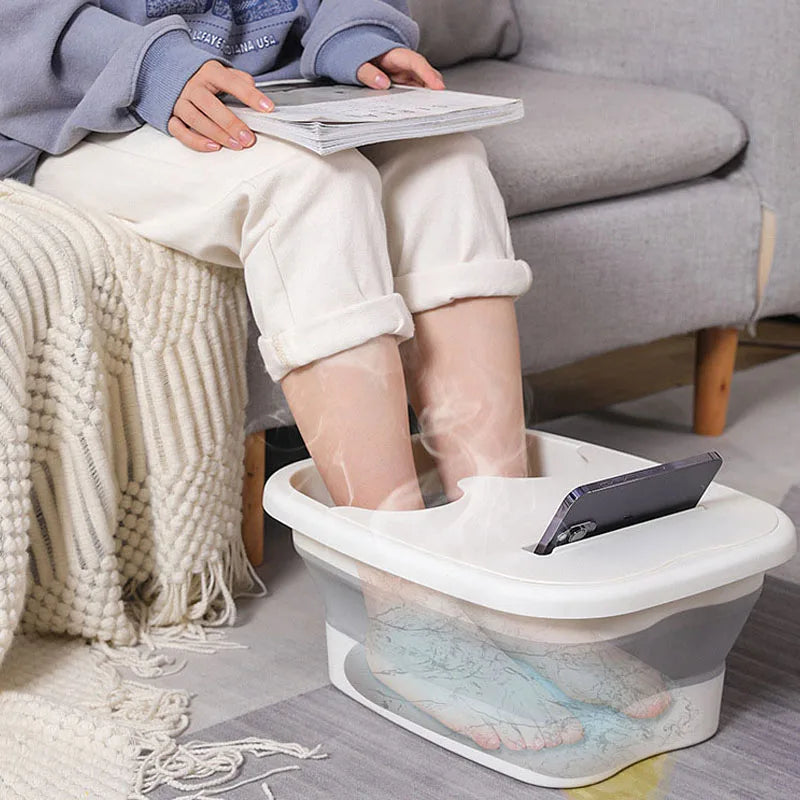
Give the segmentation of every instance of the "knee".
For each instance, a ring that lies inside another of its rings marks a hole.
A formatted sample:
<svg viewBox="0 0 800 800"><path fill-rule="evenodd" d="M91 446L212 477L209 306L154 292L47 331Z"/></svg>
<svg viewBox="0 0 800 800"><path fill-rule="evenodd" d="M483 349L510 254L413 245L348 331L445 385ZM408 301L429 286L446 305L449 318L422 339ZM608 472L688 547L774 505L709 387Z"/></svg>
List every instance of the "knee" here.
<svg viewBox="0 0 800 800"><path fill-rule="evenodd" d="M413 214L431 206L444 204L460 215L464 214L478 202L484 206L487 197L496 198L497 188L489 166L485 147L479 139L469 134L451 134L401 142L391 149L381 165L385 195L390 208L401 214L400 207Z"/></svg>
<svg viewBox="0 0 800 800"><path fill-rule="evenodd" d="M439 137L437 138L441 139L440 145L445 154L451 154L457 158L471 160L476 160L487 163L487 155L485 147L483 143L479 138L472 134L466 133L458 133Z"/></svg>
<svg viewBox="0 0 800 800"><path fill-rule="evenodd" d="M322 202L333 201L339 209L351 207L367 210L372 209L379 211L382 191L381 177L375 166L357 150L345 150L323 157L314 155L304 163L298 173L297 181L302 184L306 192L305 196L311 202L318 200Z"/></svg>
<svg viewBox="0 0 800 800"><path fill-rule="evenodd" d="M428 172L435 172L439 170L453 170L463 169L468 171L475 166L482 170L486 169L488 162L486 150L481 140L473 135L465 133L458 133L408 141L403 143L403 151L398 160L398 166L405 171L420 167Z"/></svg>
<svg viewBox="0 0 800 800"><path fill-rule="evenodd" d="M464 185L466 189L471 185L483 185L486 181L493 180L489 169L487 153L483 142L475 136L468 134L455 134L442 137L434 156L434 164L447 173L449 181L457 185Z"/></svg>

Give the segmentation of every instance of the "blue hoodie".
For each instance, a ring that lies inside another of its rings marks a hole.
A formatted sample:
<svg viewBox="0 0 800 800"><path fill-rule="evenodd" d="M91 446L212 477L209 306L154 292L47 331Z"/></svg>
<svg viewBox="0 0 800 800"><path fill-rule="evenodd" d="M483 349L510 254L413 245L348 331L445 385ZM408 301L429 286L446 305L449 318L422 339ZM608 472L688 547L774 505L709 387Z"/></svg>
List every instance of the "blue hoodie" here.
<svg viewBox="0 0 800 800"><path fill-rule="evenodd" d="M166 133L172 109L187 80L208 60L217 60L262 79L327 77L342 83L358 84L356 73L360 65L396 47L418 47L418 28L408 15L407 0L92 0L2 0L0 7L0 176L30 181L41 153L63 154L91 132L126 132L148 123Z"/></svg>

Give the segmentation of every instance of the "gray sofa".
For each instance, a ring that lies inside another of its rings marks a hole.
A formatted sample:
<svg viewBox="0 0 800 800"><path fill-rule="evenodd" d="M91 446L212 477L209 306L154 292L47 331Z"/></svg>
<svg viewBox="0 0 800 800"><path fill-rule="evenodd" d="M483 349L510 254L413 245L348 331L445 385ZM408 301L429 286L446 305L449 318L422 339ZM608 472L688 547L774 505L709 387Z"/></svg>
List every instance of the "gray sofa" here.
<svg viewBox="0 0 800 800"><path fill-rule="evenodd" d="M449 88L523 97L527 113L523 122L480 132L508 209L517 255L531 264L535 285L517 304L524 374L538 372L610 350L687 332L740 328L763 316L800 311L800 129L797 106L800 89L800 5L779 0L726 3L641 0L412 0L412 9L422 28L422 50L443 70ZM268 379L255 346L256 329L250 320L248 434L293 423L279 386ZM726 368L714 378L724 391Z"/></svg>

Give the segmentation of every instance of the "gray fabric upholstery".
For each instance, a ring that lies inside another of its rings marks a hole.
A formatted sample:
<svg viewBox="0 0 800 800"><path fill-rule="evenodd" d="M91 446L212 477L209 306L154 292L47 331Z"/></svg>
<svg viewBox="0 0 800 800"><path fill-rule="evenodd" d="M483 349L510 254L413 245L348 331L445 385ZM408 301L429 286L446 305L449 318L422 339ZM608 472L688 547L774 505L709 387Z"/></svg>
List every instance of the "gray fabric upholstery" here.
<svg viewBox="0 0 800 800"><path fill-rule="evenodd" d="M524 37L516 62L543 69L646 82L690 91L715 99L743 121L749 132L750 142L744 154L743 165L757 182L763 202L777 213L777 239L774 265L761 315L800 311L800 120L797 109L800 96L800 4L792 0L730 0L721 4L694 0L601 0L514 0Z"/></svg>
<svg viewBox="0 0 800 800"><path fill-rule="evenodd" d="M530 263L534 276L533 287L517 301L523 371L528 375L599 353L713 325L746 322L755 306L756 285L753 264L757 256L760 228L758 191L746 176L734 174L725 179L707 178L639 194L517 217L510 223L516 253ZM252 391L247 416L247 433L293 423L279 384L270 382L254 346L256 329L251 320L252 353L248 360L248 384Z"/></svg>
<svg viewBox="0 0 800 800"><path fill-rule="evenodd" d="M498 57L503 58L511 56L516 53L520 45L521 35L511 0L410 0L409 4L412 16L420 26L421 39L420 50L436 67L443 68L469 59Z"/></svg>
<svg viewBox="0 0 800 800"><path fill-rule="evenodd" d="M744 324L752 313L756 297L755 263L760 235L759 196L751 180L737 173L724 179L708 178L633 195L514 218L510 224L516 252L530 263L534 277L532 288L517 303L524 374L542 371L600 353L714 325Z"/></svg>
<svg viewBox="0 0 800 800"><path fill-rule="evenodd" d="M746 144L746 131L740 121L719 104L694 94L638 83L530 69L519 64L487 59L459 66L447 71L447 83L450 89L522 97L527 116L520 122L478 132L489 152L491 165L506 200L509 217L602 198L623 195L707 175L731 159Z"/></svg>

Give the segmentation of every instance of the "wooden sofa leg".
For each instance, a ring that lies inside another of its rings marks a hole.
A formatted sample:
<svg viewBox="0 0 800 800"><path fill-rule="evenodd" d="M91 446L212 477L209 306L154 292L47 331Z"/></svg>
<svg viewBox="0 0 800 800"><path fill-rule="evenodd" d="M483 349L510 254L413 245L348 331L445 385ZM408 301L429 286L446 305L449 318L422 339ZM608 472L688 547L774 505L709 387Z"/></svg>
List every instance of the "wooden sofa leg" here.
<svg viewBox="0 0 800 800"><path fill-rule="evenodd" d="M248 435L245 442L244 473L242 500L242 535L248 560L255 568L263 562L264 534L264 513L262 503L262 496L265 483L266 459L266 435L264 430Z"/></svg>
<svg viewBox="0 0 800 800"><path fill-rule="evenodd" d="M735 328L715 327L699 330L696 338L695 388L694 407L694 432L699 435L714 436L722 435L725 427L732 378L734 370L739 331Z"/></svg>

